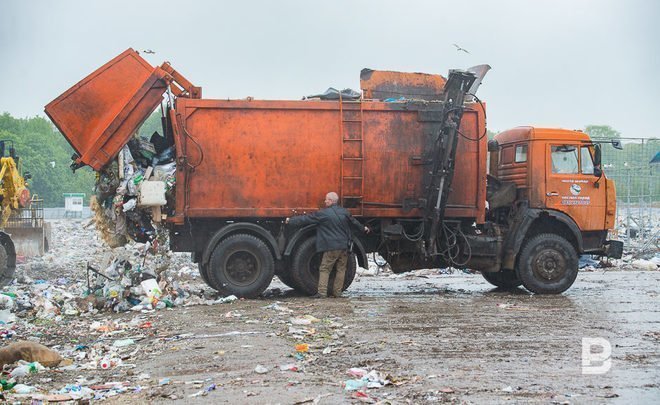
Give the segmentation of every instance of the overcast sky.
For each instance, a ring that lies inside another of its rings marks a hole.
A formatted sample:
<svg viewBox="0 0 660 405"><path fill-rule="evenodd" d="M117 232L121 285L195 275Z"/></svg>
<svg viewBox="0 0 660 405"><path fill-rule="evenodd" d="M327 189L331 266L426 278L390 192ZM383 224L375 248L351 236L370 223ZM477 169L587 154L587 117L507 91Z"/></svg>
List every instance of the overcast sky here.
<svg viewBox="0 0 660 405"><path fill-rule="evenodd" d="M0 0L0 111L20 117L43 115L43 106L98 67L129 47L139 50L152 49L157 54L143 56L154 65L167 61L197 86L202 86L204 98L228 98L299 99L305 95L322 92L329 87L359 89L359 72L363 68L447 74L448 70L487 63L493 66L478 94L488 105L488 125L491 130L502 130L523 124L581 129L590 124L609 124L625 137L660 137L656 118L660 111L660 10L659 1L624 0L480 1L339 1L225 1L60 1ZM453 42L468 50L469 54L455 50Z"/></svg>

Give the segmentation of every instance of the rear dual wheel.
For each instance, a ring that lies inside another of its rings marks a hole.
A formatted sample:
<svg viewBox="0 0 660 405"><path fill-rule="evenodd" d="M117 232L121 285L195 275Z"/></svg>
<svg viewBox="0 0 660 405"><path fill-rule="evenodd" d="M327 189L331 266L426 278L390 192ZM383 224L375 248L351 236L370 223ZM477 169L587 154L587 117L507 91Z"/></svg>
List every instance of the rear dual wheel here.
<svg viewBox="0 0 660 405"><path fill-rule="evenodd" d="M247 234L236 234L226 238L217 244L213 251L207 269L200 265L200 274L210 286L224 295L236 295L237 297L254 298L260 295L271 283L274 273L274 258L269 248L260 238Z"/></svg>
<svg viewBox="0 0 660 405"><path fill-rule="evenodd" d="M309 295L313 295L318 292L319 270L323 252L316 252L316 237L312 237L302 242L296 249L294 253L291 268L291 277L297 286L296 290ZM355 277L357 264L355 254L349 253L343 288L345 291L352 283ZM328 284L329 291L333 287L336 272L336 264L330 276Z"/></svg>
<svg viewBox="0 0 660 405"><path fill-rule="evenodd" d="M301 291L300 287L298 285L293 279L291 273L285 270L281 273L276 275L282 283L283 283L287 286L297 291Z"/></svg>
<svg viewBox="0 0 660 405"><path fill-rule="evenodd" d="M201 277L206 284L215 289L215 287L211 285L210 276L208 275L209 267L208 263L204 266L201 261L197 263L198 265L198 269Z"/></svg>

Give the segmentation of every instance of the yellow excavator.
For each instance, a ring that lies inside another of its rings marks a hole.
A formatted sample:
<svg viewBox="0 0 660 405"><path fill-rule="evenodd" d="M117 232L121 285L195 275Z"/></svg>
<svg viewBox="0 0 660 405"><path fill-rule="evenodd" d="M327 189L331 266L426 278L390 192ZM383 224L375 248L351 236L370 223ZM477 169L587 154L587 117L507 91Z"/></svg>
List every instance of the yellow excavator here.
<svg viewBox="0 0 660 405"><path fill-rule="evenodd" d="M12 281L16 267L17 250L12 237L26 241L28 245L35 245L40 246L41 253L43 253L45 240L44 235L43 208L38 213L36 209L40 200L31 197L26 180L31 179L31 175L28 171L22 175L19 170L19 158L11 140L0 140L0 205L1 209L0 216L0 286L6 285Z"/></svg>

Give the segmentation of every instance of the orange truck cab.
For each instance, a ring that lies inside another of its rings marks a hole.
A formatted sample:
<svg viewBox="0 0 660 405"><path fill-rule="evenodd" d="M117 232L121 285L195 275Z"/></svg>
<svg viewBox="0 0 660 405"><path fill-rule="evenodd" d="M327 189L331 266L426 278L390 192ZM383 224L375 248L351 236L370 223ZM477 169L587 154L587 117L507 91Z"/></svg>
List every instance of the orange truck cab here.
<svg viewBox="0 0 660 405"><path fill-rule="evenodd" d="M606 241L607 230L613 226L615 188L599 167L599 149L581 132L520 127L500 134L490 144L485 136L486 107L474 94L489 67L485 65L464 70L451 70L448 76L363 70L360 78L364 97L348 100L342 98L298 100L203 100L201 91L167 63L155 68L129 48L46 105L45 111L76 151L72 168L87 165L102 173L114 168L120 152L167 93L167 104L162 106L163 138L175 152L176 182L162 207L172 251L191 252L204 280L220 293L255 298L267 288L274 275L296 290L309 295L316 294L319 254L314 250L315 226L292 229L283 225L285 217L318 209L326 192L337 191L343 205L373 232L355 235L344 288L351 286L357 264L367 266L367 253L379 253L397 273L419 268L451 266L479 270L492 285L507 288L523 285L535 293L561 293L571 286L577 275L579 253L620 255L620 244ZM147 181L152 168L135 165L134 171ZM113 201L126 202L132 195L117 194ZM491 158L490 175L487 166L488 150Z"/></svg>
<svg viewBox="0 0 660 405"><path fill-rule="evenodd" d="M616 192L614 182L606 177L601 168L600 155L600 145L592 142L588 135L580 131L548 128L519 127L497 134L489 144L490 160L489 172L493 183L510 185L508 204L489 207L491 220L503 222L502 213L513 218L508 232L510 236L504 247L502 268L516 270L519 277L522 269L527 268L537 275L550 279L561 269L577 260L577 254L593 254L621 258L623 242L607 240L608 230L614 227L616 212ZM545 250L536 246L547 244L555 247ZM531 276L527 275L528 283L532 283ZM536 290L543 291L542 286L537 286Z"/></svg>

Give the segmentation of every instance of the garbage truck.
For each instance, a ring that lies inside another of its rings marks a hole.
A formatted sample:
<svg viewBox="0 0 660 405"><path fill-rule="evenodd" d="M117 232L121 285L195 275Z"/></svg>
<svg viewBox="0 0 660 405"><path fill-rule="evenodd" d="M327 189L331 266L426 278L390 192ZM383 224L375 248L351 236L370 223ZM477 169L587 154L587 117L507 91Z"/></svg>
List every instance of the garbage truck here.
<svg viewBox="0 0 660 405"><path fill-rule="evenodd" d="M120 186L107 199L141 212L143 222L136 233L148 239L147 222L159 222L167 229L171 251L189 252L205 282L222 293L254 298L262 293L276 276L287 285L304 294L316 294L320 256L315 250L315 226L292 229L284 224L285 218L318 210L327 191L337 191L341 204L373 232L354 235L344 288L352 283L357 265L368 267L368 254L387 262L395 273L424 268L456 267L480 271L488 282L503 289L521 286L537 294L559 294L570 288L578 274L578 255L589 254L621 257L622 243L607 238L615 223L615 185L602 171L600 146L581 131L548 128L520 127L505 131L489 141L486 135L486 105L475 94L487 67L450 71L448 76L363 69L360 76L361 92L332 91L300 100L202 99L202 92L167 62L154 68L133 49L127 49L45 106L45 112L76 151L71 168L87 165L102 173L110 168L131 166L129 185L139 183L137 205L128 203L133 197ZM135 143L136 130L159 105L162 117L162 134L155 133L150 143L172 154L170 183L152 174L162 169L158 160L126 158L127 144Z"/></svg>

